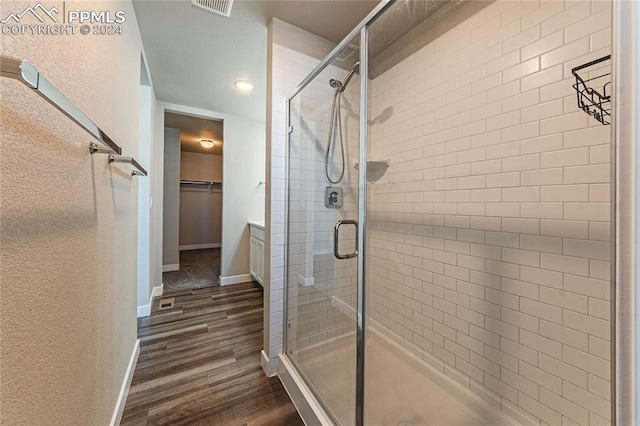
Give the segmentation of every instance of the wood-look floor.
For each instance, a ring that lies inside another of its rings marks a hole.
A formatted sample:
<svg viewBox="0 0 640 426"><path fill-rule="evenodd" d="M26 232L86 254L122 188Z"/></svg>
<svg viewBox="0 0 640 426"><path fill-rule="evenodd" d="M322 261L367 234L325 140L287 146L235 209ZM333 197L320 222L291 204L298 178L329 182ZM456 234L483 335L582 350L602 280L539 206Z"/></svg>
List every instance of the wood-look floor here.
<svg viewBox="0 0 640 426"><path fill-rule="evenodd" d="M161 297L175 297L175 303L172 309L158 310L159 298L154 301L151 316L141 319L138 333L141 343L140 354L120 425L302 425L303 423L278 378L267 378L260 365L260 351L263 339L263 302L262 288L255 282L222 287L218 286L173 293Z"/></svg>

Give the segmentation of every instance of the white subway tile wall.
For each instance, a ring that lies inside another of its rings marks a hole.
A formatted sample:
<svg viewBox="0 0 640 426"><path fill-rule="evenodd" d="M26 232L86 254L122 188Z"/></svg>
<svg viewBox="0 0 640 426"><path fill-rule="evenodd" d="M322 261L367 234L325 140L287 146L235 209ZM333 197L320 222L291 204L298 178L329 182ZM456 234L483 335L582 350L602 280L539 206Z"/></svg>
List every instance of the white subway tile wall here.
<svg viewBox="0 0 640 426"><path fill-rule="evenodd" d="M610 243L610 127L602 125L577 108L570 68L611 53L611 1L506 1L498 0L370 82L370 159L391 162L383 178L369 186L368 323L519 422L548 425L573 424L588 425L610 424L609 263Z"/></svg>

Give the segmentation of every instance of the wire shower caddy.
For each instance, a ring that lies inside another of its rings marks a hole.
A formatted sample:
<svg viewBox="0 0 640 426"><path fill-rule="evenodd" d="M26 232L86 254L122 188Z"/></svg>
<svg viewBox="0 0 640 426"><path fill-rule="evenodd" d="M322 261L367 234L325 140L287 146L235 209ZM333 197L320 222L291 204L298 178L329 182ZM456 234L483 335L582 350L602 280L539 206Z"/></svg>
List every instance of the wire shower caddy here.
<svg viewBox="0 0 640 426"><path fill-rule="evenodd" d="M607 72L593 77L583 77L577 72L582 71L584 76L589 76L590 72L587 69L603 62L611 59L611 54L571 69L576 81L573 87L576 90L578 107L604 125L609 125L611 121L611 72Z"/></svg>

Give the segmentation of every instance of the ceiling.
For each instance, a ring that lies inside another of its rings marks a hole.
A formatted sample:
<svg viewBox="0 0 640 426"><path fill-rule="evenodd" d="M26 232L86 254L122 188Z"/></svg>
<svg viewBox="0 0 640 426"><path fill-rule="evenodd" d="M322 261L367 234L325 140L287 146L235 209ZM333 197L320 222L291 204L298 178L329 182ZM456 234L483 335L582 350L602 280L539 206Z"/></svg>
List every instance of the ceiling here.
<svg viewBox="0 0 640 426"><path fill-rule="evenodd" d="M272 16L337 43L357 25L378 2L367 0L349 1L299 0L263 1L234 0L230 19L192 5L189 0L156 1L134 0L134 6L142 37L157 100L265 121L266 115L266 76L267 26ZM234 82L241 79L250 80L256 87L251 93L242 93L234 87Z"/></svg>
<svg viewBox="0 0 640 426"><path fill-rule="evenodd" d="M184 151L218 155L222 155L223 147L223 122L219 121L194 117L185 115L170 113L165 113L165 127L180 129L180 136L181 150ZM200 143L201 139L206 139L214 141L214 147L210 148L204 148Z"/></svg>

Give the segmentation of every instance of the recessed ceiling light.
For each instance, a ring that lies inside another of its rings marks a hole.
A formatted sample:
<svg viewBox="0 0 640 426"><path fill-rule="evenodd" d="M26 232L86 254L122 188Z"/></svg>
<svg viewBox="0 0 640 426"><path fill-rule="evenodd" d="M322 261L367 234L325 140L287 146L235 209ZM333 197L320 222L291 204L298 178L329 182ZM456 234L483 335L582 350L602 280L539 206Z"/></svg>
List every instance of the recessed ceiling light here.
<svg viewBox="0 0 640 426"><path fill-rule="evenodd" d="M239 80L234 83L235 86L240 90L245 91L249 91L253 90L255 86L250 82L245 80Z"/></svg>
<svg viewBox="0 0 640 426"><path fill-rule="evenodd" d="M200 142L201 146L202 146L205 148L212 148L215 144L212 140L202 139Z"/></svg>

